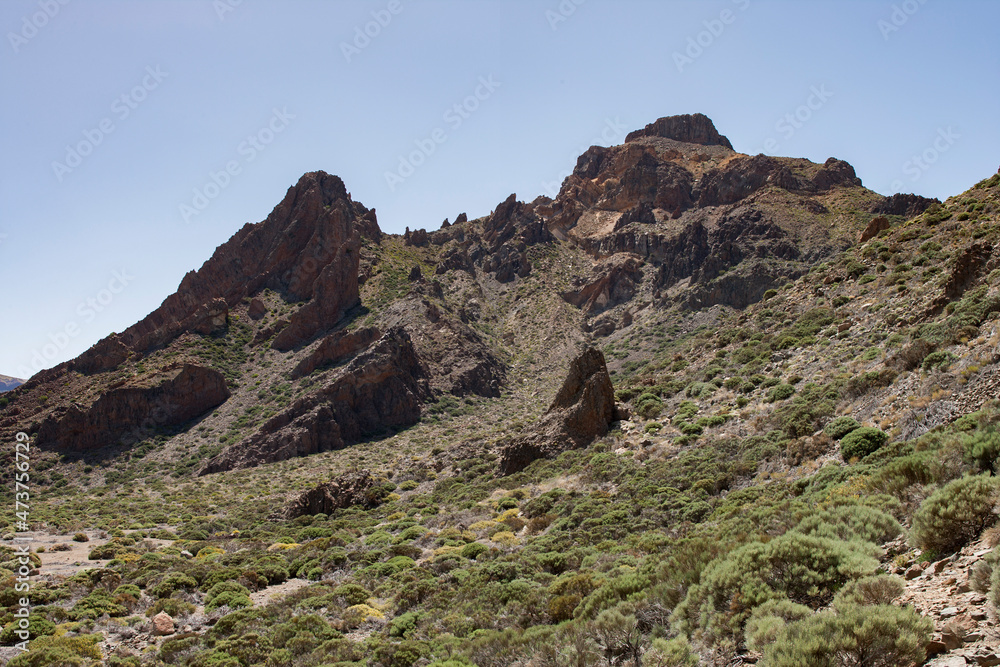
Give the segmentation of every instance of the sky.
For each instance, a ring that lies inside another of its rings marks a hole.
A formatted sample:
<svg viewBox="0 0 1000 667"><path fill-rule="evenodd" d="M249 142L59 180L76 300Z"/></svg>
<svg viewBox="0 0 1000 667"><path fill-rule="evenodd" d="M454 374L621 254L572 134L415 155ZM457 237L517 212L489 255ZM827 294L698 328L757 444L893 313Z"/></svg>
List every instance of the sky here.
<svg viewBox="0 0 1000 667"><path fill-rule="evenodd" d="M343 0L4 0L0 5L0 268L1 374L23 377L76 356L108 334L123 330L152 311L244 223L262 221L303 173L320 169L340 176L355 199L376 210L382 231L401 234L405 227L436 229L446 217L486 215L512 192L525 201L554 193L587 146L621 144L627 132L667 115L701 112L743 153L848 160L868 187L883 194L900 191L945 198L996 172L1000 159L1000 6L995 0L729 0L696 2L605 0L377 0L370 2Z"/></svg>

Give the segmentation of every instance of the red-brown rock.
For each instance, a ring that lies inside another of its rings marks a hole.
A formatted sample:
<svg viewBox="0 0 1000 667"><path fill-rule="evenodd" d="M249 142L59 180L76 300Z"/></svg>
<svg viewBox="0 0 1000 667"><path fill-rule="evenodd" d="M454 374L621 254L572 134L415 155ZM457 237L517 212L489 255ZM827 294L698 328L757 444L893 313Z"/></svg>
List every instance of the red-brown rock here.
<svg viewBox="0 0 1000 667"><path fill-rule="evenodd" d="M314 350L293 369L290 379L294 380L309 374L319 367L324 365L340 363L352 357L372 343L381 335L377 329L368 327L350 331L340 331L325 337Z"/></svg>
<svg viewBox="0 0 1000 667"><path fill-rule="evenodd" d="M288 408L266 422L258 432L246 440L229 446L205 465L198 474L204 474L249 467L342 448L368 437L385 433L390 429L409 426L419 421L422 404L430 395L425 371L405 330L398 327L390 330L370 348L333 373L331 381L318 390L299 399Z"/></svg>
<svg viewBox="0 0 1000 667"><path fill-rule="evenodd" d="M588 446L594 439L607 435L610 423L617 418L613 387L602 352L596 348L588 348L571 363L567 377L543 418L533 429L533 434L511 440L501 445L499 456L499 470L501 475L508 475L520 471L535 460L553 457L566 450Z"/></svg>
<svg viewBox="0 0 1000 667"><path fill-rule="evenodd" d="M378 497L373 493L374 481L368 470L343 474L331 482L323 483L303 493L286 506L283 513L283 518L292 519L302 516L320 514L329 514L336 510L358 505L367 508L375 507L378 503Z"/></svg>
<svg viewBox="0 0 1000 667"><path fill-rule="evenodd" d="M126 384L106 392L89 406L82 406L76 403L57 410L43 421L38 432L39 446L58 450L87 451L113 445L132 445L154 434L157 429L180 426L224 402L230 394L224 377L217 370L186 364L181 367L165 371L152 377L141 378L136 384Z"/></svg>
<svg viewBox="0 0 1000 667"><path fill-rule="evenodd" d="M890 229L891 225L888 219L882 216L879 216L872 219L862 232L859 234L858 243L864 243L878 235L882 231Z"/></svg>

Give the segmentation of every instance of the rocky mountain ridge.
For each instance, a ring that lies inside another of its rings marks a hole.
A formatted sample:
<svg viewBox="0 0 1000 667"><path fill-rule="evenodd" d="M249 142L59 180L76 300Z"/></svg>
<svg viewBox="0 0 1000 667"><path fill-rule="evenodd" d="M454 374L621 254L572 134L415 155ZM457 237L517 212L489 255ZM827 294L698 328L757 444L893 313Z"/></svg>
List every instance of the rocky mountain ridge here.
<svg viewBox="0 0 1000 667"><path fill-rule="evenodd" d="M125 555L107 568L155 596L170 576L147 562L162 561L196 579L174 597L206 608L216 568L257 591L276 565L316 582L280 606L194 623L176 644L212 655L261 629L240 614L261 614L279 627L293 616L318 615L314 631L342 633L322 646L302 636L297 653L266 658L284 664L323 664L422 665L460 655L460 665L558 665L552 646L581 664L642 664L771 665L801 632L834 641L856 617L894 623L883 650L893 664L916 664L919 656L993 663L988 643L1000 627L987 597L992 537L982 521L953 555L921 542L919 526L939 517L924 509L951 484L988 484L1000 373L1000 174L944 202L911 195L882 196L864 188L849 163L738 154L705 116L661 118L616 146L589 148L555 197L523 202L511 194L488 215L382 234L373 210L353 201L337 176L306 173L264 221L242 228L149 317L70 362L32 377L0 410L0 436L31 432L44 489L39 512L50 525L77 526L66 508L108 506L150 536L176 526L180 543L147 557L115 535L108 544ZM760 581L742 558L770 563L775 577ZM808 591L786 577L818 566ZM174 659L172 639L155 639L160 661ZM101 516L108 531L132 524ZM284 629L268 640L284 646Z"/></svg>

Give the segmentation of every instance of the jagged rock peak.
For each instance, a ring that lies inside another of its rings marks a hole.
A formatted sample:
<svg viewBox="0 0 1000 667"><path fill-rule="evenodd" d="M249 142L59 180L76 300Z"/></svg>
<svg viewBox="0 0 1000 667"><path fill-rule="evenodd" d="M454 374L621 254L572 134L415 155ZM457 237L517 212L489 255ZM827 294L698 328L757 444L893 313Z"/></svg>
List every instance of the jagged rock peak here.
<svg viewBox="0 0 1000 667"><path fill-rule="evenodd" d="M634 131L628 134L625 141L628 143L644 137L660 137L693 144L723 146L732 150L733 147L728 138L718 132L711 119L700 113L663 117L648 125L643 129Z"/></svg>

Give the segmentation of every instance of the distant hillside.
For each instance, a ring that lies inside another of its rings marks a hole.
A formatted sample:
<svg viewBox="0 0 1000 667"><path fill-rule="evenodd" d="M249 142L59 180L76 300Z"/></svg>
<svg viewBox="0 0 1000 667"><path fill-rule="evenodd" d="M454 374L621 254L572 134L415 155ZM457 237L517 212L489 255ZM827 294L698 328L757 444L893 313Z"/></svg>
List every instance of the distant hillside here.
<svg viewBox="0 0 1000 667"><path fill-rule="evenodd" d="M10 391L23 384L24 380L4 375L0 375L0 393Z"/></svg>

